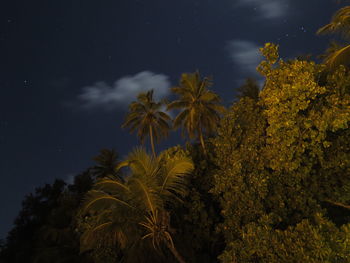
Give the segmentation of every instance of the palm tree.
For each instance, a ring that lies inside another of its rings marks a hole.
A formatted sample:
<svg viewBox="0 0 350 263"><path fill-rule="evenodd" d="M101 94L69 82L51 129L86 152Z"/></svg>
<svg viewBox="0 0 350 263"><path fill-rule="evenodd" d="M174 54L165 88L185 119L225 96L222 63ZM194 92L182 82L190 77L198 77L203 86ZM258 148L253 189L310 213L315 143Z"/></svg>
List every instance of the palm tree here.
<svg viewBox="0 0 350 263"><path fill-rule="evenodd" d="M332 18L330 23L324 26L317 31L317 34L323 34L338 33L343 37L348 40L350 39L350 6L346 6L337 11ZM333 69L340 65L349 66L350 50L350 45L337 45L333 43L327 51L325 58L325 63L330 67L328 68Z"/></svg>
<svg viewBox="0 0 350 263"><path fill-rule="evenodd" d="M245 81L245 83L237 89L237 99L240 99L246 97L250 98L256 101L260 100L259 99L259 96L260 90L259 86L256 80L252 78L247 78Z"/></svg>
<svg viewBox="0 0 350 263"><path fill-rule="evenodd" d="M94 157L93 159L96 163L96 164L92 169L92 170L94 174L97 178L101 178L109 176L116 176L122 179L122 178L121 174L115 171L115 167L119 164L118 156L117 152L113 149L102 149L101 151L100 149L100 154Z"/></svg>
<svg viewBox="0 0 350 263"><path fill-rule="evenodd" d="M146 93L142 93L138 95L137 100L131 103L129 107L129 112L124 123L121 127L129 127L131 132L138 131L137 134L142 144L146 136L149 136L153 155L154 157L156 156L154 144L154 139L159 141L161 137L166 137L170 128L168 121L172 119L165 112L161 111L163 103L159 102L155 102L153 98L153 90Z"/></svg>
<svg viewBox="0 0 350 263"><path fill-rule="evenodd" d="M83 233L81 243L83 248L91 248L98 239L99 235L103 240L108 240L112 243L118 244L126 253L129 249L146 240L150 240L153 247L157 250L165 245L179 262L184 262L181 256L176 249L172 237L172 230L170 226L170 212L166 209L175 203L180 201L187 192L186 176L194 170L192 160L186 156L183 152L179 152L175 155L171 155L166 152L155 158L149 155L142 149L135 149L128 157L126 161L119 164L118 169L127 166L130 170L130 175L125 177L125 183L116 179L104 178L95 183L93 190L88 193L87 199L82 212L83 216L87 214L95 218L94 223Z"/></svg>
<svg viewBox="0 0 350 263"><path fill-rule="evenodd" d="M220 100L219 96L215 93L207 89L212 85L211 80L206 77L202 79L198 71L194 73L183 73L180 80L180 86L172 88L172 92L178 95L179 99L170 103L167 108L168 110L175 109L183 109L176 117L173 122L174 128L177 128L183 125L183 131L186 130L190 139L197 137L201 144L204 153L206 153L206 149L203 136L203 133L209 134L215 131L220 118L219 112L220 113L224 111L224 107L219 104Z"/></svg>

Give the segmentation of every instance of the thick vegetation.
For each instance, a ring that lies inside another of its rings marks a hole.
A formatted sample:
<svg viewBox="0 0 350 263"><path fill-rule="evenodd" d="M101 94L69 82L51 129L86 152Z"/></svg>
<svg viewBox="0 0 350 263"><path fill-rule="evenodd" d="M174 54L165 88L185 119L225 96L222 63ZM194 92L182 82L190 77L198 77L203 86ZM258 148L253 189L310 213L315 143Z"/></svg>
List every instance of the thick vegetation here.
<svg viewBox="0 0 350 263"><path fill-rule="evenodd" d="M68 262L253 262L349 262L350 250L350 74L348 65L342 59L347 49L328 48L324 63L317 63L308 58L284 61L279 57L277 45L269 43L261 51L265 58L257 68L266 81L261 89L251 78L238 90L236 98L227 110L220 103L220 97L211 89L212 81L198 73L186 73L181 76L179 85L172 90L177 99L169 103L153 101L153 91L141 94L131 105L123 127L129 127L143 141L146 136L150 137L151 155L143 148L134 149L125 160L119 160L116 151L103 149L95 159L96 165L76 176L73 183L68 185L60 180L40 188L25 198L22 209L6 241L0 244L0 262ZM156 154L155 143L171 131L171 123L174 129L182 127L189 140L185 146L175 146ZM349 32L348 7L337 12L330 24L322 28L320 32L336 31ZM172 122L170 116L161 109L177 109L179 113Z"/></svg>
<svg viewBox="0 0 350 263"><path fill-rule="evenodd" d="M234 104L231 109L222 119L218 134L212 141L216 158L216 171L213 192L220 201L224 220L220 227L225 236L226 248L220 258L224 262L348 262L350 229L348 222L347 213L335 215L335 210L345 208L350 200L350 146L348 125L350 120L350 77L344 68L339 68L335 73L328 75L326 83L321 83L319 78L324 66L309 62L296 60L285 62L279 59L276 46L268 44L261 50L267 59L259 65L259 70L266 78L265 86L257 101L247 97Z"/></svg>

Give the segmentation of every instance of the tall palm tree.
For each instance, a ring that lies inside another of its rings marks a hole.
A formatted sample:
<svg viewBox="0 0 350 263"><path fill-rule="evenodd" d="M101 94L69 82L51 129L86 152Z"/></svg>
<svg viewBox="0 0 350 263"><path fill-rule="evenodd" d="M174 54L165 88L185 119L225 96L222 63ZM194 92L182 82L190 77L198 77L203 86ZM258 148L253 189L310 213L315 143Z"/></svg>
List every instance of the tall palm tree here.
<svg viewBox="0 0 350 263"><path fill-rule="evenodd" d="M168 121L171 119L168 114L162 111L163 103L159 102L155 102L153 98L153 90L144 93L138 94L137 101L132 102L129 106L129 112L126 117L126 119L122 127L129 127L131 132L137 130L137 134L142 144L146 136L150 136L150 142L152 150L153 156L156 156L154 144L154 140L159 141L161 137L166 137L170 128Z"/></svg>
<svg viewBox="0 0 350 263"><path fill-rule="evenodd" d="M95 216L95 222L91 227L86 230L82 236L82 247L91 248L100 235L103 240L109 239L113 242L117 243L122 248L126 248L126 252L138 243L150 240L150 242L156 250L165 245L179 262L185 262L175 247L172 237L172 230L170 226L170 213L167 208L180 200L187 193L186 180L186 176L194 170L193 161L181 152L171 156L165 152L156 158L150 156L142 149L136 149L128 156L127 160L118 165L118 169L127 166L130 170L130 175L126 177L125 182L120 181L116 179L105 178L95 183L93 190L89 192L82 213Z"/></svg>
<svg viewBox="0 0 350 263"><path fill-rule="evenodd" d="M190 139L197 137L200 142L204 152L206 154L206 149L203 136L203 133L209 134L216 130L220 117L220 113L224 112L224 107L219 104L220 100L219 95L207 89L213 84L210 79L206 77L202 79L198 71L194 73L184 73L181 77L179 86L172 88L172 92L178 95L179 99L172 102L167 107L168 110L175 109L180 109L182 110L176 117L173 122L174 128L183 127L183 132L185 129Z"/></svg>
<svg viewBox="0 0 350 263"><path fill-rule="evenodd" d="M350 6L346 6L337 11L332 18L330 23L324 26L317 31L317 34L323 34L338 33L348 41L350 38ZM328 68L333 69L340 65L349 66L350 50L350 45L345 45L341 46L333 44L327 51L325 58L325 63L330 67Z"/></svg>

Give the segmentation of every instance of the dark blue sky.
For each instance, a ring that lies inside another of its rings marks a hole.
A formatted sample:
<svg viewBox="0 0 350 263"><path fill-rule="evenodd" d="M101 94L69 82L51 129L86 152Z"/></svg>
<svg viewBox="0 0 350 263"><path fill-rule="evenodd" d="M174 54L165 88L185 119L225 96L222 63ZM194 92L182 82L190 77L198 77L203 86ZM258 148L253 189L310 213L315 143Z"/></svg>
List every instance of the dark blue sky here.
<svg viewBox="0 0 350 263"><path fill-rule="evenodd" d="M246 76L257 76L254 70L260 59L256 49L266 42L280 43L281 55L285 58L308 53L318 55L327 47L328 37L315 37L315 31L328 22L331 16L340 6L331 0L179 0L175 1L153 0L105 0L101 1L85 0L29 1L3 0L0 12L0 177L0 205L2 209L0 217L0 238L5 236L19 210L24 195L45 183L51 183L56 178L68 179L92 165L91 159L102 148L114 148L123 156L137 144L135 137L120 129L128 104L138 92L153 88L160 98L169 96L169 86L176 85L181 73L199 70L204 75L212 75L214 79L214 89L222 98L226 106L234 99L235 90ZM161 145L164 147L180 143L179 136L174 135Z"/></svg>

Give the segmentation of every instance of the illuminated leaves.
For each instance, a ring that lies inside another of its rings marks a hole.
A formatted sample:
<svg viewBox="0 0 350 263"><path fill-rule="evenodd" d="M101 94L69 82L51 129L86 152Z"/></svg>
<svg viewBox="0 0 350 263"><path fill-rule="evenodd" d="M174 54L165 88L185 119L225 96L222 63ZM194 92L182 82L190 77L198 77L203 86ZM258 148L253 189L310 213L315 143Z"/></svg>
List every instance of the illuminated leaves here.
<svg viewBox="0 0 350 263"><path fill-rule="evenodd" d="M348 224L339 229L330 219L339 222L339 216L324 217L323 202L330 199L333 203L346 204L350 202L350 132L348 127L350 120L350 75L342 68L320 80L324 67L313 62L295 60L285 61L279 59L277 46L269 43L261 50L266 59L259 65L258 70L266 78L264 88L260 93L258 102L245 97L233 105L222 120L218 131L218 135L214 140L217 170L215 176L215 186L212 191L220 199L224 220L221 229L225 235L227 246L220 258L224 262L314 262L346 262L349 252L342 243L349 243L350 236Z"/></svg>

